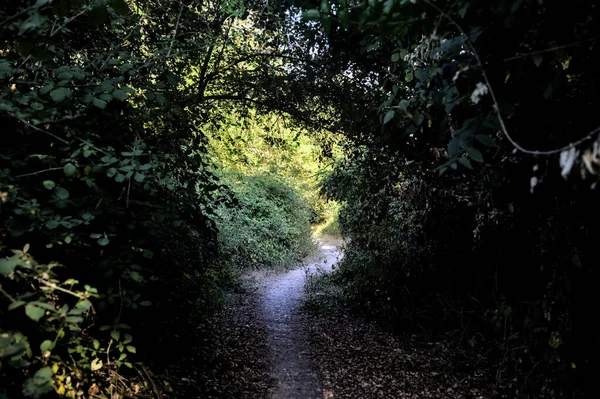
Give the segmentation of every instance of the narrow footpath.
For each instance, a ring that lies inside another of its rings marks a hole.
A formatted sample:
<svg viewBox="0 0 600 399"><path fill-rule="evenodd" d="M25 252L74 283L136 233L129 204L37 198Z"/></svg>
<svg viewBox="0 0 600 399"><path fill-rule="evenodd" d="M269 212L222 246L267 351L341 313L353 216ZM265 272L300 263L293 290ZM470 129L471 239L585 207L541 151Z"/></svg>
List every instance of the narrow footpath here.
<svg viewBox="0 0 600 399"><path fill-rule="evenodd" d="M341 256L333 245L320 243L318 256L310 259L304 267L297 268L283 274L277 274L267 277L262 290L260 302L260 317L267 330L267 345L269 350L271 369L270 374L274 384L269 396L274 399L310 399L323 398L323 389L317 373L318 368L313 364L309 356L309 340L306 317L299 310L304 293L304 285L309 274L330 271L333 265Z"/></svg>
<svg viewBox="0 0 600 399"><path fill-rule="evenodd" d="M315 314L305 311L305 286L311 275L330 272L341 256L334 245L320 241L318 254L305 260L303 265L287 272L257 271L244 274L239 288L229 293L222 308L210 321L213 333L201 345L205 349L189 359L191 363L180 365L178 375L184 375L173 381L178 399L357 399L397 398L402 399L488 399L493 397L494 385L489 376L493 374L489 364L484 357L466 349L451 340L419 334L396 334L340 309ZM320 297L320 291L311 293ZM204 367L198 367L200 360Z"/></svg>

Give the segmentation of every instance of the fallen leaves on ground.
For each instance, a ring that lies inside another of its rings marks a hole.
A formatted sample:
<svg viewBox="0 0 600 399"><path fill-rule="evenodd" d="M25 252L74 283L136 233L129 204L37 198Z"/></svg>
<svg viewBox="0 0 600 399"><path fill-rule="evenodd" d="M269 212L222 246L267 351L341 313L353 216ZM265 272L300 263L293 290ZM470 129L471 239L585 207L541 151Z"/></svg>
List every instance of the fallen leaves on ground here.
<svg viewBox="0 0 600 399"><path fill-rule="evenodd" d="M491 397L491 387L487 380L489 373L484 366L485 360L474 354L469 354L458 348L454 348L443 342L418 342L416 337L402 337L385 331L374 324L355 319L347 315L325 316L312 316L309 325L313 358L321 374L327 398L442 398L453 399L457 398L478 399Z"/></svg>
<svg viewBox="0 0 600 399"><path fill-rule="evenodd" d="M226 295L225 304L210 319L210 328L208 334L204 336L197 349L198 353L193 353L170 373L171 390L173 397L184 399L201 398L264 398L271 386L269 370L266 328L258 321L258 296L256 292L256 282L252 281L253 277L249 276L239 287Z"/></svg>

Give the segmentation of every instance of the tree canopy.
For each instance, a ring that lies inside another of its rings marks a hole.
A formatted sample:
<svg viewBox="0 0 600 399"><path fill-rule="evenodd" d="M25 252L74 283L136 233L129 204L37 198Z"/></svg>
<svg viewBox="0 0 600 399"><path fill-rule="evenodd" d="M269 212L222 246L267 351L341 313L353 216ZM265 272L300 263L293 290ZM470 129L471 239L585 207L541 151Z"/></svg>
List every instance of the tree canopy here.
<svg viewBox="0 0 600 399"><path fill-rule="evenodd" d="M193 337L182 332L217 306L218 294L242 267L293 262L310 251L310 223L323 222L334 200L341 204L339 224L348 242L343 262L332 280L344 287L348 307L400 329L422 327L431 331L461 331L458 341L495 358L498 395L541 397L586 394L576 381L591 382L597 334L587 309L598 301L594 244L598 236L597 182L600 169L599 77L594 71L600 25L596 3L585 0L564 4L539 0L450 1L442 0L294 1L28 0L0 4L0 320L0 397L40 397L50 392L67 397L138 394L126 378L136 379L136 364L164 365L185 353Z"/></svg>

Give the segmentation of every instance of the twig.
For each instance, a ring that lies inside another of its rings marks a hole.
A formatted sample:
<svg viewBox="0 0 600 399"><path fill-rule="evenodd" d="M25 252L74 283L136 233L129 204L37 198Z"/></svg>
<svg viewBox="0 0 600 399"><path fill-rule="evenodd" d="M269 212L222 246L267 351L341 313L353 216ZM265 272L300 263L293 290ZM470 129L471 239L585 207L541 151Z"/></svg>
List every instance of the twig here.
<svg viewBox="0 0 600 399"><path fill-rule="evenodd" d="M30 127L35 130L48 135L66 144L69 144L69 142L60 137L59 137L52 133L48 131L42 129L32 124L21 118L15 117L17 119L29 127Z"/></svg>
<svg viewBox="0 0 600 399"><path fill-rule="evenodd" d="M157 399L162 399L162 396L158 390L153 380L150 376L143 364L140 364L140 366L146 375L148 379L152 385L154 393L155 394Z"/></svg>
<svg viewBox="0 0 600 399"><path fill-rule="evenodd" d="M592 41L594 41L598 38L595 37L585 40L568 44L554 47L542 50L535 51L511 57L504 59L505 62L511 61L535 55L542 54L547 52L551 52L562 49L570 47L575 46Z"/></svg>
<svg viewBox="0 0 600 399"><path fill-rule="evenodd" d="M122 294L121 279L119 278L118 282L119 290L120 304L119 313L115 323L115 329L120 322L121 317L122 313L123 303Z"/></svg>
<svg viewBox="0 0 600 399"><path fill-rule="evenodd" d="M40 10L47 7L51 5L52 1L50 1L43 4L39 5L37 3L32 6L25 9L12 16L5 19L4 21L0 22L0 27L1 27L26 14L32 10Z"/></svg>
<svg viewBox="0 0 600 399"><path fill-rule="evenodd" d="M167 53L167 57L170 57L171 52L174 42L175 41L179 25L181 16L183 11L184 5L182 1L176 24L172 39Z"/></svg>
<svg viewBox="0 0 600 399"><path fill-rule="evenodd" d="M0 293L4 294L11 302L15 302L18 301L7 292L3 289L1 285L0 286Z"/></svg>
<svg viewBox="0 0 600 399"><path fill-rule="evenodd" d="M28 55L23 61L17 68L17 69L21 69L28 61L32 56L30 55Z"/></svg>
<svg viewBox="0 0 600 399"><path fill-rule="evenodd" d="M129 209L130 199L131 180L131 177L130 176L128 183L127 193L126 198L126 209Z"/></svg>
<svg viewBox="0 0 600 399"><path fill-rule="evenodd" d="M525 377L525 381L524 381L522 386L521 387L520 392L522 392L529 381L529 378L538 365L542 363L546 359L541 359L532 366L532 367Z"/></svg>
<svg viewBox="0 0 600 399"><path fill-rule="evenodd" d="M484 80L489 90L492 100L494 104L493 107L501 127L502 132L511 144L518 150L524 153L532 155L550 155L562 152L570 149L590 139L595 135L600 133L600 127L596 128L580 139L565 146L552 150L544 151L530 150L523 147L516 142L509 133L507 129L503 118L500 112L499 104L485 69L478 53L475 48L473 43L470 38L463 29L452 17L430 1L428 0L423 1L435 9L452 23L458 29L460 33L466 37L466 42L469 46L478 64L481 69Z"/></svg>
<svg viewBox="0 0 600 399"><path fill-rule="evenodd" d="M107 366L111 365L110 364L110 349L112 345L113 341L112 337L111 340L110 340L106 351L107 361ZM112 396L111 397L112 399Z"/></svg>
<svg viewBox="0 0 600 399"><path fill-rule="evenodd" d="M51 37L58 33L59 32L71 22L89 10L86 8L83 9L83 10L74 16L68 19L63 25L59 26L56 30L52 29L50 36Z"/></svg>
<svg viewBox="0 0 600 399"><path fill-rule="evenodd" d="M28 173L15 176L15 178L19 178L24 177L35 175L51 171L60 170L64 169L62 168L64 167L54 167L56 168L51 168L39 171Z"/></svg>
<svg viewBox="0 0 600 399"><path fill-rule="evenodd" d="M27 8L10 17L6 18L4 21L0 22L0 27L2 27L5 25L6 25L16 19L26 14L35 7L32 7L34 6Z"/></svg>
<svg viewBox="0 0 600 399"><path fill-rule="evenodd" d="M85 296L69 290L61 287L55 284L42 279L38 279L38 283L39 282L47 286L56 290L64 292L81 299L84 300L88 300Z"/></svg>

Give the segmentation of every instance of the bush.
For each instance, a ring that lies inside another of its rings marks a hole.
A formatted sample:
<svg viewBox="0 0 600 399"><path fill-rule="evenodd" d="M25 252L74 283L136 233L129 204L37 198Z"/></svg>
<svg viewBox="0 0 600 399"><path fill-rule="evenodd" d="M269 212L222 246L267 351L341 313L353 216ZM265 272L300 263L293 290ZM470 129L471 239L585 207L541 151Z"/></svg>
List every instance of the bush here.
<svg viewBox="0 0 600 399"><path fill-rule="evenodd" d="M496 387L501 395L507 397L559 397L568 393L578 397L585 394L585 384L576 382L592 378L592 367L598 349L589 343L598 340L598 333L588 313L590 304L598 303L598 290L593 288L599 280L598 269L592 265L595 256L594 241L599 233L598 193L582 182L574 187L560 176L557 169L549 170L544 183L531 195L528 175L517 172L524 166L516 162L481 172L481 178L474 181L457 176L440 179L414 162L406 163L392 154L385 157L366 153L333 174L327 182L325 189L337 199L345 201L340 212L340 224L343 235L349 239L337 272L322 284L340 283L344 294L344 301L362 314L401 329L435 332L455 331L457 339L472 349L488 353L496 364Z"/></svg>
<svg viewBox="0 0 600 399"><path fill-rule="evenodd" d="M323 205L320 210L316 214L319 222L314 227L314 235L318 237L327 236L334 237L338 237L341 235L339 221L339 213L340 207L337 202L329 201L322 201Z"/></svg>
<svg viewBox="0 0 600 399"><path fill-rule="evenodd" d="M217 211L218 238L225 255L235 267L286 267L309 254L315 249L311 236L310 219L311 211L304 199L289 185L282 179L270 174L248 176L233 174L223 180L230 185L234 199L233 204L223 205Z"/></svg>
<svg viewBox="0 0 600 399"><path fill-rule="evenodd" d="M139 13L130 13L126 2L88 2L4 2L0 8L3 19L0 70L0 119L2 146L0 165L0 396L37 397L53 390L60 396L132 395L136 388L125 380L141 373L141 362L164 361L180 355L187 347L179 342L188 330L189 316L208 312L218 280L227 276L217 261L216 228L208 216L213 208L209 193L218 188L212 175L205 171L201 142L192 138L190 116L177 91L177 67L161 61L150 79L146 69L151 52L139 50L150 43L149 37L141 38ZM170 10L154 3L145 11L162 15ZM137 390L151 389L140 382ZM159 105L168 100L168 110Z"/></svg>

